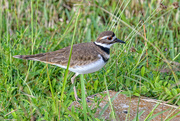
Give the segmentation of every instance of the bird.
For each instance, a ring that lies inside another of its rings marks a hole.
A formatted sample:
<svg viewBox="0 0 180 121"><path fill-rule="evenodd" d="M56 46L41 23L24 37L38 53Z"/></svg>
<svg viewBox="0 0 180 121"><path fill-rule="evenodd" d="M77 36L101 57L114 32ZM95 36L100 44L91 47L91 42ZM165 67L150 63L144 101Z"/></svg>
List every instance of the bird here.
<svg viewBox="0 0 180 121"><path fill-rule="evenodd" d="M108 61L110 57L110 48L113 44L118 43L125 43L125 42L117 38L114 32L112 31L104 31L100 33L96 40L97 41L84 43L74 44L72 48L72 52L70 61L69 70L70 71L75 73L74 75L71 79L71 83L74 84L74 81L76 77L80 74L86 74L95 72L101 69ZM30 60L43 62L49 64L50 64L66 69L68 64L69 56L71 47L69 46L68 46L61 49L51 52L37 54L31 55L16 55L12 57L16 58ZM74 96L77 102L79 99L76 91L75 84L73 88L74 92Z"/></svg>

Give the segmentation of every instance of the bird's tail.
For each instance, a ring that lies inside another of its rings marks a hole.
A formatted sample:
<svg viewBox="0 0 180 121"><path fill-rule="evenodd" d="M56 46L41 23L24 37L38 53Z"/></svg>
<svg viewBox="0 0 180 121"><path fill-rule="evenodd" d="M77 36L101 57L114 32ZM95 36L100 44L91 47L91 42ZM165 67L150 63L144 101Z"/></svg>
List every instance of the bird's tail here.
<svg viewBox="0 0 180 121"><path fill-rule="evenodd" d="M36 55L16 55L12 57L22 59L30 60L39 61L36 57L38 56Z"/></svg>

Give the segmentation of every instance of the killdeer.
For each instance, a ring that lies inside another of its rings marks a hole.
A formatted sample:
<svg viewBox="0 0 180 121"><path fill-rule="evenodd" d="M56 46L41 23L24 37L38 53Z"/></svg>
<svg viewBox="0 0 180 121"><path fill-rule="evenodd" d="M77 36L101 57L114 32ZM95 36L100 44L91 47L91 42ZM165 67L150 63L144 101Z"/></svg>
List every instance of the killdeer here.
<svg viewBox="0 0 180 121"><path fill-rule="evenodd" d="M72 53L70 62L69 71L71 71L75 73L75 74L71 79L72 84L74 83L75 77L79 75L80 74L84 74L91 73L95 72L99 70L106 64L109 59L110 55L110 47L115 43L126 43L115 36L114 32L110 31L105 31L101 33L100 34L95 42L83 43L73 45ZM16 55L12 57L17 58L30 60L39 61L49 64L55 65L66 69L67 67L70 51L70 46L51 52L38 54L32 55ZM78 98L75 86L73 87L74 91L74 95L76 100L78 100Z"/></svg>

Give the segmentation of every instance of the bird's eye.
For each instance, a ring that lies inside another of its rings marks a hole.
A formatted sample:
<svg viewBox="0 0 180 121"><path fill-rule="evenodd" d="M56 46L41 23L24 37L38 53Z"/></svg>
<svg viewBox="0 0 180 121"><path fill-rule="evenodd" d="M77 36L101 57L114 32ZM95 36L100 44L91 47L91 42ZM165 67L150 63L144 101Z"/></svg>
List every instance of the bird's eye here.
<svg viewBox="0 0 180 121"><path fill-rule="evenodd" d="M108 40L111 40L113 38L111 37L107 37Z"/></svg>

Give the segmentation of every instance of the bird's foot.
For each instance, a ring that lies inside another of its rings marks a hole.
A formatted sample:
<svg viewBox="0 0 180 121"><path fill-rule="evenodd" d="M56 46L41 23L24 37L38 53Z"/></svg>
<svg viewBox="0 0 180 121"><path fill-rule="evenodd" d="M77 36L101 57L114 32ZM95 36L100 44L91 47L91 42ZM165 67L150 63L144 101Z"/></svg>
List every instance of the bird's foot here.
<svg viewBox="0 0 180 121"><path fill-rule="evenodd" d="M92 102L90 101L93 100L96 96L96 94L93 95L89 96L86 98L87 103L88 102Z"/></svg>
<svg viewBox="0 0 180 121"><path fill-rule="evenodd" d="M87 104L88 102L92 102L90 101L95 98L97 95L95 94L90 96L89 95L86 99ZM80 102L81 100L82 99L77 97L76 100L76 101Z"/></svg>
<svg viewBox="0 0 180 121"><path fill-rule="evenodd" d="M81 98L77 98L79 97L75 98L77 102L81 101Z"/></svg>

